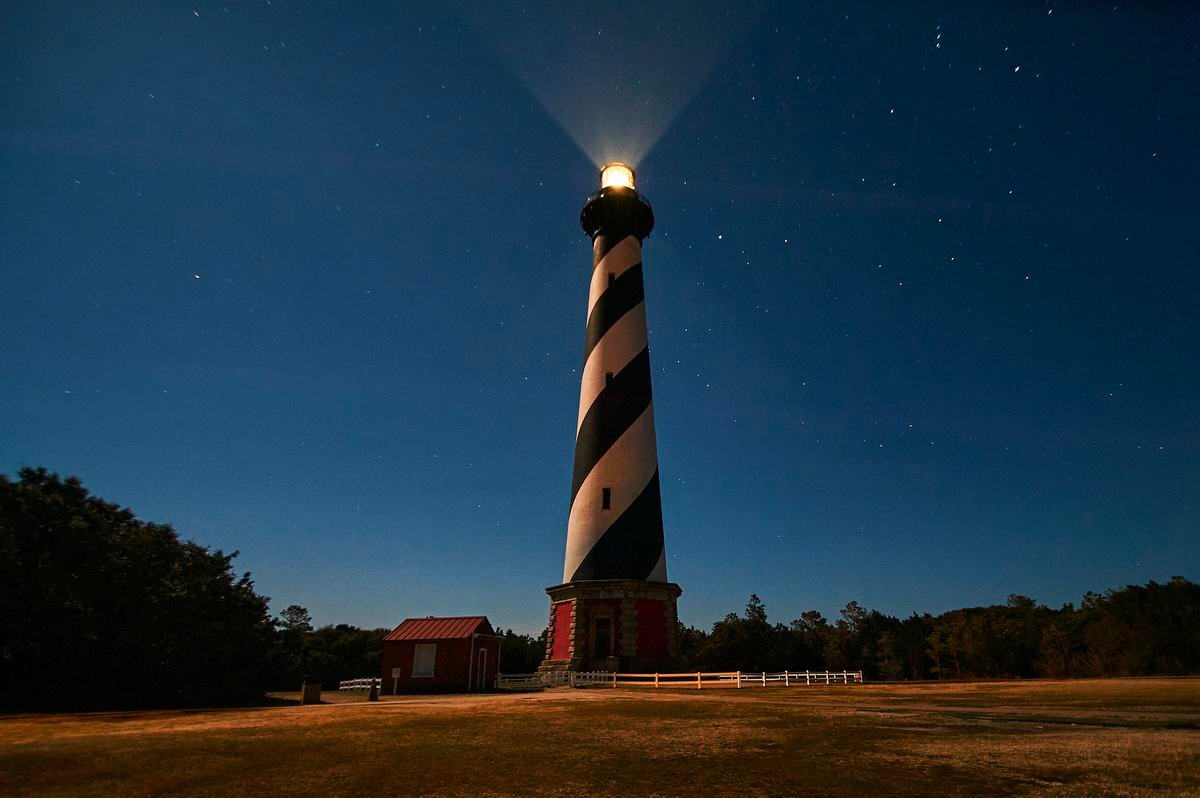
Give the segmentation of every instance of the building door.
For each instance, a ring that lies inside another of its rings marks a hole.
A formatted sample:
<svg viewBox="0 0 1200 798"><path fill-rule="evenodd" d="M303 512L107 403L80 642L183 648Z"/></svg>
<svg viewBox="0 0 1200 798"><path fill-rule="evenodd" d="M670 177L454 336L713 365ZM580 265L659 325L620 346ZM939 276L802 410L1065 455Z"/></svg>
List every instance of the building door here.
<svg viewBox="0 0 1200 798"><path fill-rule="evenodd" d="M481 648L478 652L478 676L477 689L484 690L488 688L487 677L487 655L488 653L486 648Z"/></svg>
<svg viewBox="0 0 1200 798"><path fill-rule="evenodd" d="M593 623L593 657L597 659L606 658L612 654L612 618L596 618Z"/></svg>

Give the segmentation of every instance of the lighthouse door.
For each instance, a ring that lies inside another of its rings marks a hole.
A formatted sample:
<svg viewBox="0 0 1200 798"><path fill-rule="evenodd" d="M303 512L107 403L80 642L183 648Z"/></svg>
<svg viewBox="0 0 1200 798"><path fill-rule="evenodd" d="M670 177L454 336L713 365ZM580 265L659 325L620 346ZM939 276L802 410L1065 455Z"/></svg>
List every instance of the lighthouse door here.
<svg viewBox="0 0 1200 798"><path fill-rule="evenodd" d="M594 620L593 649L593 656L598 659L607 658L612 654L612 618L597 618Z"/></svg>

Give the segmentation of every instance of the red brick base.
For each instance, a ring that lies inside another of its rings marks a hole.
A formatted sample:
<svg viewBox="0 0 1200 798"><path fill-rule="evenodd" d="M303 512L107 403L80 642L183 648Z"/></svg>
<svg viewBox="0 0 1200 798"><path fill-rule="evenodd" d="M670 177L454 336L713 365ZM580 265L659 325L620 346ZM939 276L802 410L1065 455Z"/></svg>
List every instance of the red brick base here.
<svg viewBox="0 0 1200 798"><path fill-rule="evenodd" d="M622 670L628 672L651 672L667 664L677 651L677 599L682 591L677 584L629 580L598 580L569 583L547 588L551 603L546 656L539 670ZM608 641L608 651L592 650Z"/></svg>

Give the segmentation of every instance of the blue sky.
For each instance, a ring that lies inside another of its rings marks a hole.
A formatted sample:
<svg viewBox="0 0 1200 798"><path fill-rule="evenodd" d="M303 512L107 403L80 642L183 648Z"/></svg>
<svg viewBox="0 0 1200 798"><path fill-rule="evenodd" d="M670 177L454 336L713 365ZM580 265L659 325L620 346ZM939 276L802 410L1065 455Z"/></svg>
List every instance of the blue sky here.
<svg viewBox="0 0 1200 798"><path fill-rule="evenodd" d="M590 253L577 213L597 182L597 148L636 149L639 184L658 217L644 255L669 574L683 589L681 619L705 627L758 593L777 622L814 607L831 616L849 600L896 615L999 602L1016 591L1056 606L1090 591L1196 573L1200 558L1200 338L1195 319L1200 241L1196 12L1177 5L851 4L836 10L773 3L745 11L613 5L602 21L544 6L278 3L15 4L0 32L0 334L0 453L6 473L31 464L80 477L97 494L238 557L276 610L302 603L318 622L389 626L410 615L485 613L498 625L536 633L562 566ZM621 120L597 135L595 118Z"/></svg>

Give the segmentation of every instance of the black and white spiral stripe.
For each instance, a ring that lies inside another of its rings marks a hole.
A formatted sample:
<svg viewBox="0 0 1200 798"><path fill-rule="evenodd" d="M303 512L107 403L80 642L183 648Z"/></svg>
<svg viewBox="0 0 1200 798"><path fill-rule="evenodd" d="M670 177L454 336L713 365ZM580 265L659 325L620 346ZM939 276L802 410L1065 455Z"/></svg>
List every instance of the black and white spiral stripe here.
<svg viewBox="0 0 1200 798"><path fill-rule="evenodd" d="M665 582L667 578L653 410L640 240L632 234L615 241L602 233L595 240L574 463L564 582L605 579L634 579ZM605 489L608 493L608 508L604 506Z"/></svg>

